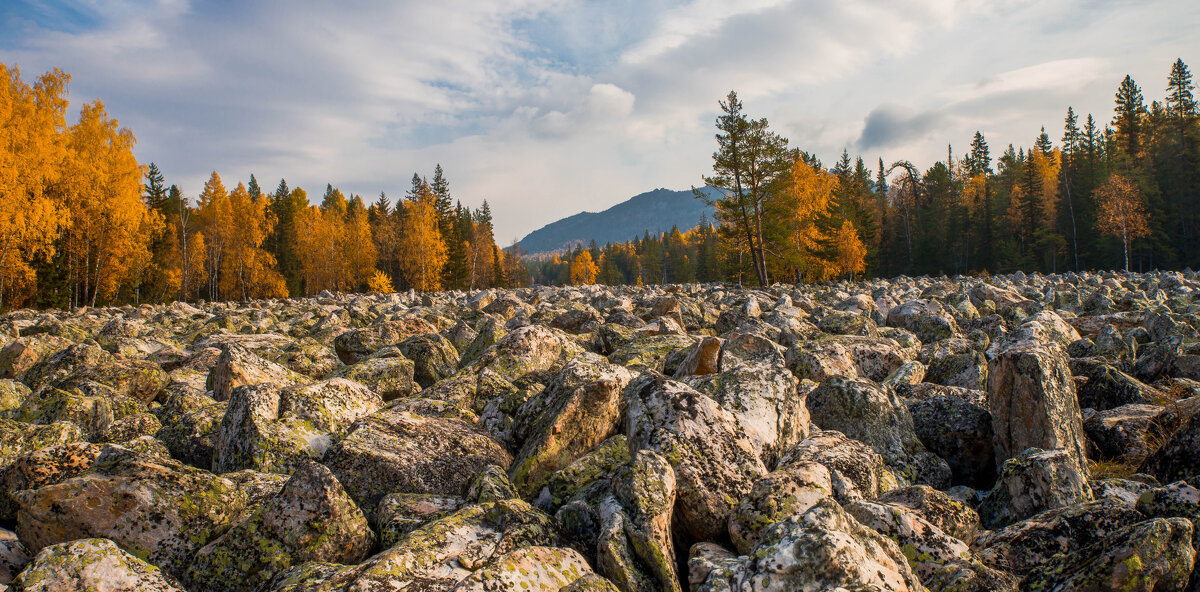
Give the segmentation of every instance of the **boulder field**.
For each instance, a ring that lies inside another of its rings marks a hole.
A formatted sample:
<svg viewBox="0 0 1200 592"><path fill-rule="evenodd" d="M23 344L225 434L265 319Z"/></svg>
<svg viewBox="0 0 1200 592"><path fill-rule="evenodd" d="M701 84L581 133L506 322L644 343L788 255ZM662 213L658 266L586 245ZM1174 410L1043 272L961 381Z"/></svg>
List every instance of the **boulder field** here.
<svg viewBox="0 0 1200 592"><path fill-rule="evenodd" d="M586 286L462 292L320 295L310 298L49 311L16 310L0 318L0 591L373 592L493 591L720 592L811 591L1200 591L1195 542L1200 518L1200 277L1189 271L871 280L752 289L718 284L641 287Z"/></svg>

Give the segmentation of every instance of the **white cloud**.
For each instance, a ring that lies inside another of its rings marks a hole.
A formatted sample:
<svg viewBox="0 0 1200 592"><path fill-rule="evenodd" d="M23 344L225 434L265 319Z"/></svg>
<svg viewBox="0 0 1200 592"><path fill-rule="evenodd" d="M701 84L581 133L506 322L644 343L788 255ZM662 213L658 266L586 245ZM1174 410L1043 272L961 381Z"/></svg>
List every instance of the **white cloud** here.
<svg viewBox="0 0 1200 592"><path fill-rule="evenodd" d="M494 205L498 236L505 240L582 209L597 210L654 187L687 188L711 167L716 102L732 88L738 90L750 115L769 117L775 129L828 162L858 141L923 166L944 155L947 141L965 145L975 129L983 129L994 145L1030 142L1043 123L1052 131L1068 104L1108 121L1114 87L1126 72L1136 75L1148 99L1157 98L1171 60L1200 61L1188 24L1200 21L1200 8L1182 0L1159 0L1145 5L1093 0L1005 3L976 0L746 0L534 0L364 1L351 6L308 0L260 3L209 3L164 0L94 3L98 24L81 32L0 29L0 49L29 75L57 66L74 75L72 97L77 104L98 96L139 138L137 153L194 195L214 167L229 179L246 179L251 172L271 188L282 177L317 194L327 182L363 195L401 194L414 170L426 174L440 161L456 195L473 207L486 198Z"/></svg>

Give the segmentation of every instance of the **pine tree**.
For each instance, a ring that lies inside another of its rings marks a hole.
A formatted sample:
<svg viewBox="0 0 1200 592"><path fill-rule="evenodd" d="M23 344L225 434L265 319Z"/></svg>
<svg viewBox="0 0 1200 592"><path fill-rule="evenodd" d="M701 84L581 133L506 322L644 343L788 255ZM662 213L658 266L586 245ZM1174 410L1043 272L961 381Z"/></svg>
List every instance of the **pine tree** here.
<svg viewBox="0 0 1200 592"><path fill-rule="evenodd" d="M1168 79L1166 103L1167 112L1176 122L1183 123L1189 122L1197 116L1197 104L1194 98L1192 76L1187 66L1181 59L1177 59L1172 66Z"/></svg>
<svg viewBox="0 0 1200 592"><path fill-rule="evenodd" d="M247 192L250 199L256 202L262 199L263 195L258 182L253 173L252 172L247 187Z"/></svg>
<svg viewBox="0 0 1200 592"><path fill-rule="evenodd" d="M146 172L143 199L148 206L161 214L166 214L167 200L167 191L164 185L165 181L163 176L155 163L151 162Z"/></svg>
<svg viewBox="0 0 1200 592"><path fill-rule="evenodd" d="M1113 125L1117 131L1117 140L1118 148L1134 158L1140 157L1142 147L1142 135L1143 119L1146 113L1146 109L1141 91L1131 77L1127 75L1121 83L1115 96L1116 105Z"/></svg>

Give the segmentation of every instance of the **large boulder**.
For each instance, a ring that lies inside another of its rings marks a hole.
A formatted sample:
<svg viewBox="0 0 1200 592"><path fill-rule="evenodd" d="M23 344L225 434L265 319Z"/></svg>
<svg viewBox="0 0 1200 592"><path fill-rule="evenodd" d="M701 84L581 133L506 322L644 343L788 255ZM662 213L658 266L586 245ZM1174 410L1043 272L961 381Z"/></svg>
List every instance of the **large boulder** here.
<svg viewBox="0 0 1200 592"><path fill-rule="evenodd" d="M566 365L545 390L524 404L518 415L529 418L529 427L523 430L525 441L512 466L512 480L526 498L537 493L549 480L552 475L598 445L616 432L619 426L621 393L634 377L633 372L623 367L607 363L576 359Z"/></svg>
<svg viewBox="0 0 1200 592"><path fill-rule="evenodd" d="M94 344L83 343L70 346L48 357L29 368L22 380L34 391L46 386L69 390L89 382L100 383L121 394L145 403L151 402L168 382L167 374L155 363L120 359Z"/></svg>
<svg viewBox="0 0 1200 592"><path fill-rule="evenodd" d="M53 545L43 548L30 565L12 582L11 590L22 592L183 592L182 586L172 577L155 566L124 550L112 541L104 538L85 538Z"/></svg>
<svg viewBox="0 0 1200 592"><path fill-rule="evenodd" d="M281 365L260 357L249 350L237 344L226 344L216 364L209 373L206 383L206 387L217 401L228 401L234 389L240 386L269 384L280 388L308 382L307 378Z"/></svg>
<svg viewBox="0 0 1200 592"><path fill-rule="evenodd" d="M370 516L382 496L394 492L463 496L473 480L486 466L495 465L508 469L512 458L500 445L479 429L457 419L424 417L410 412L389 408L363 418L356 422L347 436L327 451L322 462L331 469L348 493Z"/></svg>
<svg viewBox="0 0 1200 592"><path fill-rule="evenodd" d="M1024 585L1027 589L1050 590L1111 590L1149 592L1164 590L1185 590L1195 562L1195 551L1192 545L1193 523L1181 518L1157 518L1119 529L1095 544L1054 557L1050 562L1026 576Z"/></svg>
<svg viewBox="0 0 1200 592"><path fill-rule="evenodd" d="M733 364L727 369L723 359L721 372L687 379L686 383L717 401L720 406L732 414L750 438L767 468L776 464L781 453L797 443L808 435L811 429L809 414L806 404L807 389L801 389L799 382L784 366L782 356L775 355L765 359Z"/></svg>
<svg viewBox="0 0 1200 592"><path fill-rule="evenodd" d="M887 324L892 327L902 328L912 332L924 343L932 343L959 334L959 328L952 314L938 300L914 299L890 309L887 316Z"/></svg>
<svg viewBox="0 0 1200 592"><path fill-rule="evenodd" d="M709 592L752 589L765 591L826 590L920 591L925 589L909 566L906 557L894 541L861 524L832 499L825 498L803 513L768 527L751 555L714 562L702 556L703 547L693 548L689 565L694 592Z"/></svg>
<svg viewBox="0 0 1200 592"><path fill-rule="evenodd" d="M1029 517L1041 512L1093 500L1093 495L1087 479L1086 470L1066 450L1052 450L1028 449L1019 455L1008 460L1003 465L1001 474L994 487L983 500L978 509L984 526L990 528L998 528Z"/></svg>
<svg viewBox="0 0 1200 592"><path fill-rule="evenodd" d="M427 333L410 337L399 344L398 348L403 355L414 362L414 379L423 388L427 388L438 381L453 375L457 368L460 357L458 352L449 340L437 333Z"/></svg>
<svg viewBox="0 0 1200 592"><path fill-rule="evenodd" d="M363 515L328 469L310 460L301 465L276 495L267 500L245 519L198 551L186 575L194 590L253 592L280 571L307 561L318 561L353 564L365 559L374 544L374 536Z"/></svg>
<svg viewBox="0 0 1200 592"><path fill-rule="evenodd" d="M267 589L277 592L330 592L347 590L450 590L476 572L493 565L510 553L527 547L558 546L559 541L552 518L514 499L485 504L467 506L456 512L428 523L410 533L394 545L359 564L346 566L319 562L304 563L277 575Z"/></svg>
<svg viewBox="0 0 1200 592"><path fill-rule="evenodd" d="M677 484L675 520L681 530L696 540L715 540L723 535L727 519L740 499L749 492L755 480L767 472L753 443L735 417L710 398L683 384L654 373L645 373L627 387L626 435L632 448L653 450L667 460L674 468Z"/></svg>
<svg viewBox="0 0 1200 592"><path fill-rule="evenodd" d="M340 334L334 340L334 350L344 364L352 364L369 357L377 350L385 346L398 344L411 336L436 332L436 328L424 319L407 317L401 319L380 321L363 328L351 330Z"/></svg>
<svg viewBox="0 0 1200 592"><path fill-rule="evenodd" d="M784 454L776 469L776 473L802 467L808 463L818 463L829 471L833 495L837 501L845 503L857 499L874 499L883 493L897 487L897 480L885 463L882 457L870 447L837 431L820 431L813 434ZM817 476L817 483L822 483Z"/></svg>
<svg viewBox="0 0 1200 592"><path fill-rule="evenodd" d="M786 468L778 469L757 480L749 494L742 498L729 519L728 528L730 537L739 553L748 554L756 547L764 530L771 525L798 514L802 514L821 500L835 495L829 468L815 462L788 463Z"/></svg>
<svg viewBox="0 0 1200 592"><path fill-rule="evenodd" d="M57 422L47 425L32 425L6 419L0 419L0 467L5 467L24 454L56 445L82 441L85 437L78 425L67 422Z"/></svg>
<svg viewBox="0 0 1200 592"><path fill-rule="evenodd" d="M838 431L853 439L866 443L882 456L890 467L909 483L924 483L939 487L948 487L950 479L950 470L945 461L928 452L915 433L912 418L907 407L892 390L866 379L848 379L841 377L830 377L808 395L807 405L813 422L823 429Z"/></svg>
<svg viewBox="0 0 1200 592"><path fill-rule="evenodd" d="M383 357L372 357L347 366L343 366L335 371L331 376L349 379L363 384L380 396L385 402L409 396L422 390L414 378L415 367L414 362L400 355L397 349L394 355Z"/></svg>
<svg viewBox="0 0 1200 592"><path fill-rule="evenodd" d="M994 451L998 465L1028 448L1065 449L1078 465L1085 466L1086 459L1081 416L1072 375L1062 350L1055 344L1034 340L1027 340L1016 343L1001 352L989 363L988 398L995 438Z"/></svg>
<svg viewBox="0 0 1200 592"><path fill-rule="evenodd" d="M954 391L938 389L936 394L908 403L908 408L913 420L914 432L926 448L946 461L951 471L951 485L965 485L978 489L989 489L995 481L996 471L992 417L986 408L955 395Z"/></svg>
<svg viewBox="0 0 1200 592"><path fill-rule="evenodd" d="M225 415L227 403L218 402L195 390L184 388L168 396L163 403L152 411L159 420L161 428L153 435L165 444L173 457L189 465L201 468L212 469L214 453L213 435Z"/></svg>
<svg viewBox="0 0 1200 592"><path fill-rule="evenodd" d="M213 471L219 473L248 469L288 473L305 460L320 458L334 442L348 432L354 421L378 409L383 404L379 396L360 384L346 379L336 378L323 382L283 389L267 384L239 387L234 390L224 416L213 437L214 448Z"/></svg>
<svg viewBox="0 0 1200 592"><path fill-rule="evenodd" d="M1151 453L1142 464L1139 471L1153 475L1165 483L1181 480L1192 480L1200 475L1200 413L1193 413L1182 426L1175 430L1158 449Z"/></svg>
<svg viewBox="0 0 1200 592"><path fill-rule="evenodd" d="M111 539L127 551L141 557L177 576L182 574L200 547L230 529L246 506L247 496L231 481L171 460L142 456L127 449L108 447L85 474L35 489L11 493L19 507L17 533L33 552L57 543L83 538L100 537Z"/></svg>

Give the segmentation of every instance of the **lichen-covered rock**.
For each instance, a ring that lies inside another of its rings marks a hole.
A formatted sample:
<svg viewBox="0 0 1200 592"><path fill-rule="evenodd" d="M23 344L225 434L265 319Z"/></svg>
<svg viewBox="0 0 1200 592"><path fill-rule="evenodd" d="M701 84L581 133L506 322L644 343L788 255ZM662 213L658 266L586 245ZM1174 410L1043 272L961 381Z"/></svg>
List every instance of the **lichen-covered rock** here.
<svg viewBox="0 0 1200 592"><path fill-rule="evenodd" d="M31 394L31 390L24 383L9 379L0 379L0 417L7 417L12 413L21 407L26 398Z"/></svg>
<svg viewBox="0 0 1200 592"><path fill-rule="evenodd" d="M198 551L187 571L187 578L194 589L218 591L255 590L278 572L307 561L319 561L335 563L356 563L366 557L374 543L374 536L363 515L328 469L310 460L300 466L277 494L267 500L245 519Z"/></svg>
<svg viewBox="0 0 1200 592"><path fill-rule="evenodd" d="M619 426L621 393L634 377L634 373L623 367L607 363L576 359L568 363L545 390L523 405L518 415L529 418L529 427L521 431L526 439L512 466L512 480L525 498L535 494L547 483L554 472L563 468L614 434Z"/></svg>
<svg viewBox="0 0 1200 592"><path fill-rule="evenodd" d="M18 457L0 473L0 519L15 520L17 512L17 506L11 497L11 493L28 489L35 489L79 475L87 471L97 459L104 448L99 445L83 442L75 442L51 446L30 452Z"/></svg>
<svg viewBox="0 0 1200 592"><path fill-rule="evenodd" d="M1112 590L1146 592L1162 590L1184 590L1192 573L1196 553L1192 547L1193 523L1181 518L1156 518L1120 529L1090 546L1058 556L1026 576L1024 586L1029 589L1094 591L1098 592Z"/></svg>
<svg viewBox="0 0 1200 592"><path fill-rule="evenodd" d="M43 359L72 345L71 341L55 335L38 335L18 338L10 342L0 350L0 378L19 380L23 380L27 371Z"/></svg>
<svg viewBox="0 0 1200 592"><path fill-rule="evenodd" d="M1193 413L1182 426L1175 430L1158 449L1150 454L1142 464L1138 471L1156 476L1162 482L1167 483L1179 480L1191 480L1200 475L1200 413Z"/></svg>
<svg viewBox="0 0 1200 592"><path fill-rule="evenodd" d="M639 450L629 463L616 472L612 480L612 488L617 499L625 510L629 521L623 532L628 537L631 550L646 568L649 577L657 582L656 589L666 592L678 592L681 588L676 571L672 531L672 514L676 497L676 481L673 469L665 459L652 451Z"/></svg>
<svg viewBox="0 0 1200 592"><path fill-rule="evenodd" d="M987 382L988 372L988 362L983 353L969 340L958 338L950 338L925 347L922 353L922 359L927 363L926 381L937 384L974 389L984 389Z"/></svg>
<svg viewBox="0 0 1200 592"><path fill-rule="evenodd" d="M817 463L828 468L833 495L837 501L844 503L858 499L874 499L883 493L897 487L896 479L884 462L882 457L867 445L848 438L838 431L820 431L813 434L784 454L775 470L779 472L801 467L807 463Z"/></svg>
<svg viewBox="0 0 1200 592"><path fill-rule="evenodd" d="M697 592L714 592L724 590L760 590L765 592L801 590L843 590L920 591L924 588L909 566L906 558L895 542L862 525L833 500L826 498L804 513L768 527L753 554L739 558L735 561L718 559L702 581L697 582L701 569L692 569L693 590Z"/></svg>
<svg viewBox="0 0 1200 592"><path fill-rule="evenodd" d="M938 394L907 403L916 435L927 449L946 461L951 471L950 483L954 485L965 485L980 489L990 488L995 481L996 471L992 417L987 409L952 394Z"/></svg>
<svg viewBox="0 0 1200 592"><path fill-rule="evenodd" d="M153 457L143 457L131 450L107 446L87 473L60 482L11 494L19 507L17 533L33 552L56 543L80 538L101 537L111 539L124 549L178 576L187 566L198 549L231 527L245 508L246 497L233 482L174 461Z"/></svg>
<svg viewBox="0 0 1200 592"><path fill-rule="evenodd" d="M9 585L12 581L30 562L30 558L25 547L20 541L15 533L5 529L0 529L0 585Z"/></svg>
<svg viewBox="0 0 1200 592"><path fill-rule="evenodd" d="M978 509L983 525L988 528L999 528L1042 512L1093 500L1093 496L1084 470L1066 450L1052 450L1028 449L1004 463L1001 474L993 488L983 500Z"/></svg>
<svg viewBox="0 0 1200 592"><path fill-rule="evenodd" d="M157 417L147 412L140 412L114 420L105 430L94 437L94 441L101 443L116 443L127 442L145 436L153 436L163 427Z"/></svg>
<svg viewBox="0 0 1200 592"><path fill-rule="evenodd" d="M476 475L490 464L508 469L512 459L501 446L480 430L457 419L423 417L409 412L385 408L356 422L348 435L325 454L322 462L331 469L351 497L371 516L378 501L385 495L394 492L463 496Z"/></svg>
<svg viewBox="0 0 1200 592"><path fill-rule="evenodd" d="M892 327L902 328L912 332L924 343L931 343L959 334L959 328L952 315L941 303L935 300L915 299L904 303L889 310L887 317L887 324Z"/></svg>
<svg viewBox="0 0 1200 592"><path fill-rule="evenodd" d="M1112 533L1122 528L1144 520L1145 516L1133 508L1132 504L1113 498L1106 498L1046 511L1003 528L982 533L972 544L984 562L996 568L1010 572L1022 577L1047 564L1055 557L1067 554L1102 541Z"/></svg>
<svg viewBox="0 0 1200 592"><path fill-rule="evenodd" d="M645 373L626 388L626 434L632 448L654 450L674 467L677 484L676 519L681 529L697 540L715 540L723 534L728 517L739 499L749 492L755 480L765 474L766 470L753 444L734 416L723 409L712 399L682 384L653 373Z"/></svg>
<svg viewBox="0 0 1200 592"><path fill-rule="evenodd" d="M1167 399L1166 395L1157 389L1140 381L1108 364L1098 363L1090 359L1072 360L1071 367L1073 374L1084 379L1077 379L1077 395L1080 407L1104 411L1130 404L1155 404Z"/></svg>
<svg viewBox="0 0 1200 592"><path fill-rule="evenodd" d="M346 379L334 378L326 381L282 389L267 384L239 387L234 390L225 414L213 437L214 447L213 471L220 473L248 468L288 473L306 459L319 459L334 442L348 431L355 420L371 413L382 406L382 399L363 385Z"/></svg>
<svg viewBox="0 0 1200 592"><path fill-rule="evenodd" d="M459 354L451 342L439 334L433 332L410 337L399 344L398 347L403 355L414 362L414 378L422 388L426 388L438 381L454 374L459 362Z"/></svg>
<svg viewBox="0 0 1200 592"><path fill-rule="evenodd" d="M807 390L800 390L798 379L784 367L782 356L776 354L763 360L741 363L727 368L722 360L722 372L688 379L684 381L697 390L711 397L724 409L731 413L752 441L765 466L772 467L777 463L780 454L807 436L811 429L809 413L806 403Z"/></svg>
<svg viewBox="0 0 1200 592"><path fill-rule="evenodd" d="M173 457L192 466L208 469L212 467L214 451L213 434L225 415L227 403L218 402L197 391L183 388L166 398L162 405L152 411L158 418L162 426L154 436L165 444Z"/></svg>
<svg viewBox="0 0 1200 592"><path fill-rule="evenodd" d="M941 491L924 485L918 485L893 490L882 494L876 501L893 506L901 507L916 513L923 519L938 527L944 533L968 544L973 541L980 527L980 518L975 510Z"/></svg>
<svg viewBox="0 0 1200 592"><path fill-rule="evenodd" d="M831 377L809 394L807 404L813 422L824 429L838 431L853 439L866 443L882 456L887 464L909 483L924 483L939 487L948 487L950 479L950 470L944 461L928 452L915 433L912 418L906 406L893 391L868 380Z"/></svg>
<svg viewBox="0 0 1200 592"><path fill-rule="evenodd" d="M820 382L835 376L854 378L859 375L851 350L841 342L826 339L797 342L788 349L786 355L786 366L800 379L807 379Z"/></svg>
<svg viewBox="0 0 1200 592"><path fill-rule="evenodd" d="M205 387L212 392L213 399L220 401L228 401L235 388L242 386L269 384L280 388L308 382L306 378L281 365L259 357L244 347L234 344L226 344L216 364L209 373Z"/></svg>
<svg viewBox="0 0 1200 592"><path fill-rule="evenodd" d="M102 384L121 394L145 403L150 402L168 382L167 374L156 363L119 359L94 344L84 343L70 346L44 359L28 369L22 381L34 391L46 386L69 390L87 382L94 382Z"/></svg>
<svg viewBox="0 0 1200 592"><path fill-rule="evenodd" d="M1156 421L1163 409L1157 406L1140 404L1130 404L1121 406L1094 414L1083 423L1085 431L1102 458L1132 465L1140 465L1155 448L1151 441L1164 441L1167 437L1166 429Z"/></svg>
<svg viewBox="0 0 1200 592"><path fill-rule="evenodd" d="M13 414L13 418L21 422L44 425L61 421L70 422L80 427L87 439L96 439L106 431L115 420L144 411L145 407L137 400L112 390L98 383L88 383L67 391L48 385L42 387L26 398L20 408Z"/></svg>
<svg viewBox="0 0 1200 592"><path fill-rule="evenodd" d="M57 445L81 441L85 436L79 426L68 422L57 422L47 425L32 425L0 418L0 467L6 467L23 454Z"/></svg>
<svg viewBox="0 0 1200 592"><path fill-rule="evenodd" d="M668 367L668 360L675 357L680 363L696 344L696 339L686 335L655 335L639 334L635 338L608 356L610 361L636 371L650 371L671 374L678 369Z"/></svg>
<svg viewBox="0 0 1200 592"><path fill-rule="evenodd" d="M421 388L414 379L414 363L397 352L396 356L367 358L351 365L339 368L332 376L344 378L356 381L366 386L381 397L384 402L406 397L420 391Z"/></svg>
<svg viewBox="0 0 1200 592"><path fill-rule="evenodd" d="M728 528L730 537L739 553L748 554L756 547L763 530L775 523L805 512L825 497L832 497L834 493L830 472L825 466L814 462L788 463L787 468L779 469L756 481L749 494L742 498L729 519Z"/></svg>
<svg viewBox="0 0 1200 592"><path fill-rule="evenodd" d="M49 546L39 552L29 567L13 581L10 589L17 592L184 592L177 581L153 565L122 549L112 541L102 538L86 538Z"/></svg>
<svg viewBox="0 0 1200 592"><path fill-rule="evenodd" d="M463 498L454 496L443 496L428 494L394 493L383 496L375 510L379 547L385 549L390 548L414 530L425 524L456 512L467 504Z"/></svg>
<svg viewBox="0 0 1200 592"><path fill-rule="evenodd" d="M534 546L515 550L497 559L487 566L473 573L453 588L454 592L482 592L496 590L560 590L593 572L585 559L575 550L568 548L542 547Z"/></svg>
<svg viewBox="0 0 1200 592"><path fill-rule="evenodd" d="M493 346L484 351L470 366L476 373L485 367L511 383L532 372L545 371L560 367L583 350L575 341L565 334L537 325L529 325L509 332Z"/></svg>
<svg viewBox="0 0 1200 592"><path fill-rule="evenodd" d="M354 566L343 566L317 562L302 564L277 575L268 588L276 592L329 592L349 590L449 590L472 574L510 553L523 548L539 546L553 547L559 544L552 519L519 500L507 500L490 504L468 506L452 514L428 523L412 532L391 547Z"/></svg>
<svg viewBox="0 0 1200 592"><path fill-rule="evenodd" d="M368 357L381 347L398 344L411 336L436 332L436 328L424 319L412 317L406 317L401 319L380 321L359 329L354 329L338 335L334 340L334 350L344 364L353 364Z"/></svg>
<svg viewBox="0 0 1200 592"><path fill-rule="evenodd" d="M998 465L1028 448L1063 449L1082 467L1086 462L1084 435L1074 381L1062 350L1057 345L1029 340L1012 345L989 362L988 399L993 424L995 457Z"/></svg>
<svg viewBox="0 0 1200 592"><path fill-rule="evenodd" d="M606 479L620 467L628 462L631 458L628 441L624 434L617 434L567 466L553 474L537 501L539 506L552 511L578 495L586 486L602 479Z"/></svg>

